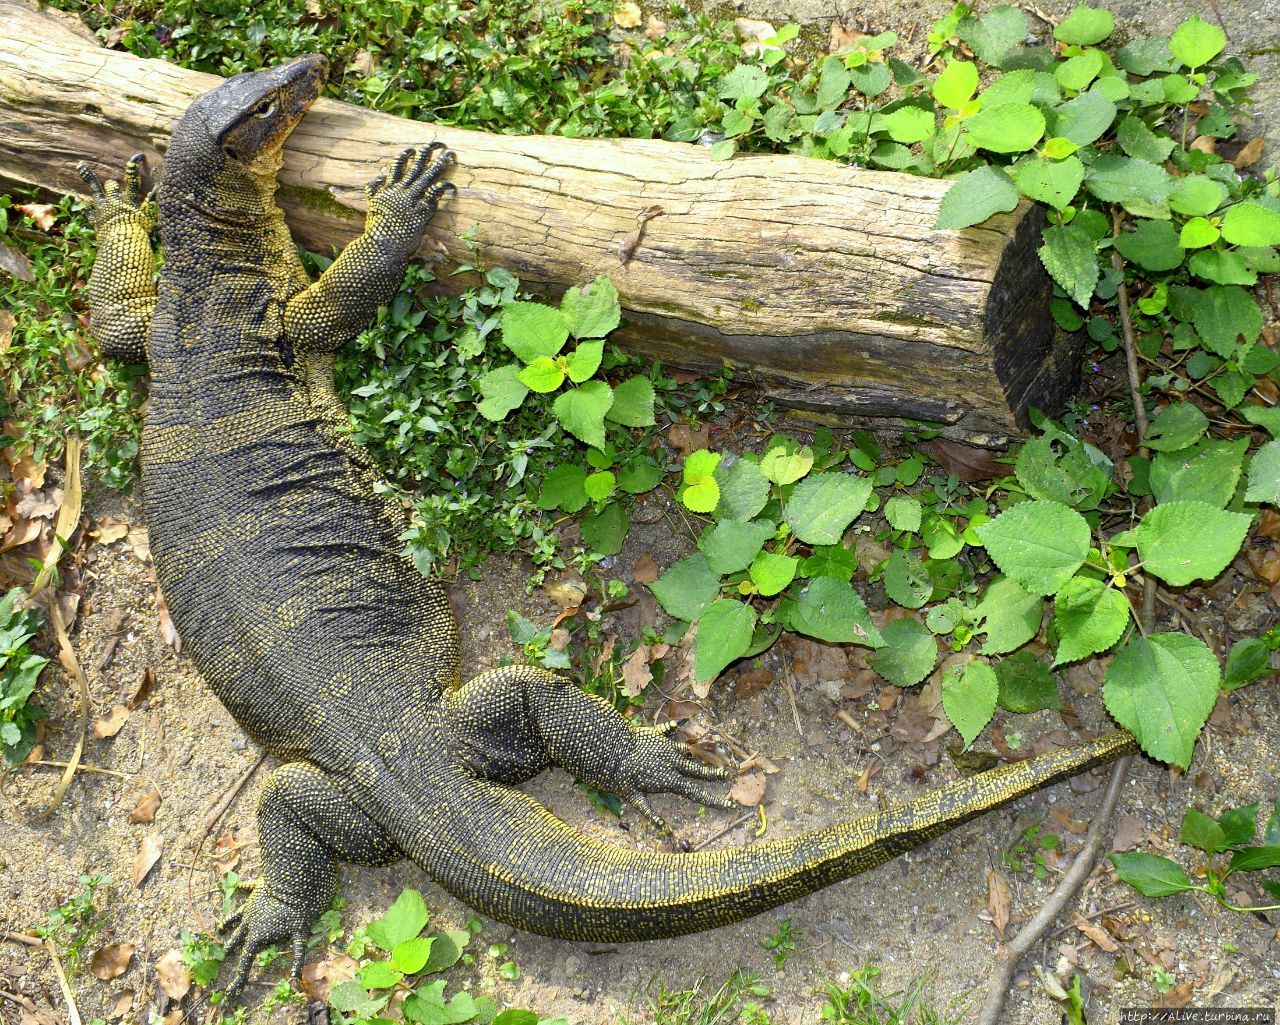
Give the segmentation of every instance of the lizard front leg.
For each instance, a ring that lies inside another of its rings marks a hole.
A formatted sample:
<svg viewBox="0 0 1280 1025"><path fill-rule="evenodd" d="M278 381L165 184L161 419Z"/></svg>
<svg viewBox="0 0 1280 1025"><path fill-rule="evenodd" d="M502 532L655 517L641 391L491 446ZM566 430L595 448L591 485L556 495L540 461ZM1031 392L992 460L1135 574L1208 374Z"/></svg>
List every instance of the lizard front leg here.
<svg viewBox="0 0 1280 1025"><path fill-rule="evenodd" d="M82 161L76 168L90 190L91 217L97 234L97 255L88 285L92 333L103 354L131 363L146 363L146 340L156 303L155 256L150 237L156 223L155 203L142 197L142 154L135 154L126 163L122 182L108 181L104 186L97 174Z"/></svg>
<svg viewBox="0 0 1280 1025"><path fill-rule="evenodd" d="M380 306L390 303L403 278L405 269L445 191L456 190L451 183L437 180L453 160L453 154L439 142L421 149L408 149L399 154L388 172L371 181L366 188L369 202L365 232L351 242L315 282L292 297L284 309L284 338L293 353L314 404L330 418L346 419L333 388L334 352L365 329Z"/></svg>

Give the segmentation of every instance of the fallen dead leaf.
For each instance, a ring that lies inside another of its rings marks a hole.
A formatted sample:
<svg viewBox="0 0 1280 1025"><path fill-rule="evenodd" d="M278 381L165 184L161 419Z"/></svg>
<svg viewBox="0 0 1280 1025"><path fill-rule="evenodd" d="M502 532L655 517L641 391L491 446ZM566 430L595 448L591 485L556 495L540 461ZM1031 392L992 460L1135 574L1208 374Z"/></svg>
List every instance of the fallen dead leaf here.
<svg viewBox="0 0 1280 1025"><path fill-rule="evenodd" d="M1258 533L1272 540L1280 540L1280 511L1270 508L1265 508L1260 516L1257 529Z"/></svg>
<svg viewBox="0 0 1280 1025"><path fill-rule="evenodd" d="M1062 829L1074 834L1082 834L1087 832L1088 826L1087 822L1077 820L1072 817L1070 810L1056 803L1051 809L1050 814L1055 823Z"/></svg>
<svg viewBox="0 0 1280 1025"><path fill-rule="evenodd" d="M1189 150L1211 153L1216 152L1217 141L1214 137L1208 136L1199 136L1188 145Z"/></svg>
<svg viewBox="0 0 1280 1025"><path fill-rule="evenodd" d="M13 524L0 543L0 551L6 551L29 543L40 536L42 529L40 521L20 519Z"/></svg>
<svg viewBox="0 0 1280 1025"><path fill-rule="evenodd" d="M861 39L869 38L866 33L847 27L837 18L831 24L829 43L829 52L833 54L843 52L852 48Z"/></svg>
<svg viewBox="0 0 1280 1025"><path fill-rule="evenodd" d="M305 965L302 972L301 987L313 1001L326 1001L331 986L354 979L358 969L358 963L346 954L336 954L323 961L315 962Z"/></svg>
<svg viewBox="0 0 1280 1025"><path fill-rule="evenodd" d="M12 334L17 322L13 314L6 310L0 310L0 353L6 351L11 344Z"/></svg>
<svg viewBox="0 0 1280 1025"><path fill-rule="evenodd" d="M132 943L109 943L95 950L90 960L90 971L96 978L105 981L119 977L128 969L135 947Z"/></svg>
<svg viewBox="0 0 1280 1025"><path fill-rule="evenodd" d="M667 29L667 23L651 13L646 20L644 33L647 38L651 40L656 40L663 36Z"/></svg>
<svg viewBox="0 0 1280 1025"><path fill-rule="evenodd" d="M0 241L0 269L19 280L26 282L34 281L34 273L30 262L25 255Z"/></svg>
<svg viewBox="0 0 1280 1025"><path fill-rule="evenodd" d="M642 12L638 4L629 0L618 5L613 15L613 19L616 25L622 28L636 28L641 24Z"/></svg>
<svg viewBox="0 0 1280 1025"><path fill-rule="evenodd" d="M652 555L646 552L641 554L637 559L632 570L631 579L638 584L648 584L654 582L659 577L659 568Z"/></svg>
<svg viewBox="0 0 1280 1025"><path fill-rule="evenodd" d="M122 728L130 715L130 711L127 707L120 705L114 705L106 716L96 719L92 731L93 739L104 739L116 736Z"/></svg>
<svg viewBox="0 0 1280 1025"><path fill-rule="evenodd" d="M921 447L949 473L953 473L962 481L971 482L1004 476L1011 472L1011 464L997 452L938 437Z"/></svg>
<svg viewBox="0 0 1280 1025"><path fill-rule="evenodd" d="M116 999L108 1018L115 1019L123 1018L132 1008L136 993L131 990L127 990Z"/></svg>
<svg viewBox="0 0 1280 1025"><path fill-rule="evenodd" d="M1267 547L1255 546L1251 547L1246 554L1247 561L1258 577L1270 585L1280 584L1280 551L1275 544Z"/></svg>
<svg viewBox="0 0 1280 1025"><path fill-rule="evenodd" d="M705 425L695 432L688 424L678 423L672 425L668 432L668 443L680 455L685 456L694 451L708 448L710 437L710 425Z"/></svg>
<svg viewBox="0 0 1280 1025"><path fill-rule="evenodd" d="M133 862L132 877L136 887L140 887L159 859L163 851L164 843L163 835L157 831L144 837Z"/></svg>
<svg viewBox="0 0 1280 1025"><path fill-rule="evenodd" d="M351 67L359 73L362 77L367 77L373 74L376 69L376 62L373 53L368 50L363 49L356 52L352 61Z"/></svg>
<svg viewBox="0 0 1280 1025"><path fill-rule="evenodd" d="M53 227L56 217L56 207L51 204L27 203L29 204L15 204L14 208L31 218L41 231L47 232Z"/></svg>
<svg viewBox="0 0 1280 1025"><path fill-rule="evenodd" d="M110 545L123 539L128 536L130 528L129 523L123 519L107 518L95 523L90 530L90 534L99 545Z"/></svg>
<svg viewBox="0 0 1280 1025"><path fill-rule="evenodd" d="M151 562L151 556L147 527L140 525L136 525L129 528L127 536L129 546L135 556L144 564Z"/></svg>
<svg viewBox="0 0 1280 1025"><path fill-rule="evenodd" d="M738 777L729 791L729 798L745 806L755 806L760 804L764 797L766 788L766 777L764 771L751 771Z"/></svg>
<svg viewBox="0 0 1280 1025"><path fill-rule="evenodd" d="M653 681L652 673L649 667L648 649L647 645L641 644L636 649L623 663L623 687L626 694L632 697L639 695Z"/></svg>
<svg viewBox="0 0 1280 1025"><path fill-rule="evenodd" d="M1187 980L1174 986L1167 992L1160 994L1152 1006L1158 1009L1174 1009L1186 1007L1192 996L1194 987L1193 981Z"/></svg>
<svg viewBox="0 0 1280 1025"><path fill-rule="evenodd" d="M157 583L156 593L159 628L163 640L172 647L175 653L180 653L182 644L181 639L171 618L166 601Z"/></svg>
<svg viewBox="0 0 1280 1025"><path fill-rule="evenodd" d="M182 951L178 949L170 949L156 964L156 972L160 988L169 998L176 1001L182 1000L191 989L192 979L183 957Z"/></svg>
<svg viewBox="0 0 1280 1025"><path fill-rule="evenodd" d="M571 636L568 629L562 627L558 627L552 630L549 640L549 646L555 650L562 652L566 650L571 640Z"/></svg>
<svg viewBox="0 0 1280 1025"><path fill-rule="evenodd" d="M544 589L549 597L562 608L572 608L581 606L589 591L588 585L579 577L565 576L545 585Z"/></svg>
<svg viewBox="0 0 1280 1025"><path fill-rule="evenodd" d="M1261 156L1266 144L1263 137L1255 137L1245 144L1231 161L1235 168L1240 169L1249 167L1256 163Z"/></svg>
<svg viewBox="0 0 1280 1025"><path fill-rule="evenodd" d="M988 910L993 925L1003 942L1010 917L1011 899L1011 891L1007 876L999 869L993 868L988 871Z"/></svg>
<svg viewBox="0 0 1280 1025"><path fill-rule="evenodd" d="M1113 832L1112 850L1118 852L1132 850L1144 837L1146 830L1144 823L1136 817L1129 815L1122 815L1117 819Z"/></svg>
<svg viewBox="0 0 1280 1025"><path fill-rule="evenodd" d="M239 841L234 831L229 829L219 836L214 845L214 862L219 874L224 875L239 863Z"/></svg>
<svg viewBox="0 0 1280 1025"><path fill-rule="evenodd" d="M1074 923L1077 930L1087 937L1102 950L1108 953L1114 953L1120 948L1105 930L1085 919L1081 916L1076 916Z"/></svg>
<svg viewBox="0 0 1280 1025"><path fill-rule="evenodd" d="M137 687L128 700L128 707L132 710L138 708L150 693L154 685L155 677L153 668L149 665L144 668Z"/></svg>
<svg viewBox="0 0 1280 1025"><path fill-rule="evenodd" d="M152 789L140 794L130 815L130 822L136 824L149 824L154 821L155 815L161 802L161 796L158 790Z"/></svg>
<svg viewBox="0 0 1280 1025"><path fill-rule="evenodd" d="M749 697L759 692L774 681L774 672L764 668L756 668L741 673L736 677L734 691L735 695L738 699Z"/></svg>

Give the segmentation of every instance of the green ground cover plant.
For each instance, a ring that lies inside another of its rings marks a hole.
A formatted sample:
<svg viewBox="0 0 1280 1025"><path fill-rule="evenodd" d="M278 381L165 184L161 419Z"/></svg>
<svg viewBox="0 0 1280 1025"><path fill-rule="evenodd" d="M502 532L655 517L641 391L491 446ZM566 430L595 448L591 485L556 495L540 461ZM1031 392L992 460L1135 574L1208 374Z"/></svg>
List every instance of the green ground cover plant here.
<svg viewBox="0 0 1280 1025"><path fill-rule="evenodd" d="M36 610L20 608L25 592L15 587L0 598L0 752L8 765L13 766L21 763L30 753L34 745L36 724L45 717L44 711L30 700L40 675L49 660L32 649L30 643L40 629L40 618Z"/></svg>

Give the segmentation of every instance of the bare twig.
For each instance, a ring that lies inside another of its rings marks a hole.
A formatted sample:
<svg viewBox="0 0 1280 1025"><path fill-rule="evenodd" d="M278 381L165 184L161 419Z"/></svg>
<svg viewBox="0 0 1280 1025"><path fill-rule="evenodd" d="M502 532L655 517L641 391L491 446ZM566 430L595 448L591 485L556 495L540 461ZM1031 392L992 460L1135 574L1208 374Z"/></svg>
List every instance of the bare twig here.
<svg viewBox="0 0 1280 1025"><path fill-rule="evenodd" d="M266 751L260 751L252 763L242 773L231 787L205 817L193 853L187 876L187 897L189 907L199 922L203 931L208 931L208 925L193 901L193 877L195 865L198 861L202 848L210 833L238 796L242 789L267 757Z"/></svg>
<svg viewBox="0 0 1280 1025"><path fill-rule="evenodd" d="M29 946L40 946L43 942L37 937L22 933L8 931L0 932L0 939Z"/></svg>
<svg viewBox="0 0 1280 1025"><path fill-rule="evenodd" d="M27 764L63 768L70 768L74 771L94 773L116 777L122 779L132 778L132 774L115 770L82 764L73 765L68 762L52 760L39 760Z"/></svg>
<svg viewBox="0 0 1280 1025"><path fill-rule="evenodd" d="M804 733L793 686L791 669L789 663L784 660L782 668L782 681L785 693L789 702L797 735L804 739Z"/></svg>
<svg viewBox="0 0 1280 1025"><path fill-rule="evenodd" d="M1002 1016L1004 1002L1019 962L1039 941L1074 897L1090 874L1103 845L1109 823L1114 813L1132 756L1127 756L1114 763L1103 800L1089 827L1084 844L1064 876L1049 898L1036 914L1001 951L978 1025L998 1025Z"/></svg>
<svg viewBox="0 0 1280 1025"><path fill-rule="evenodd" d="M733 821L716 833L694 845L692 851L699 851L707 847L739 826L744 824L752 819L757 817L757 812L753 810Z"/></svg>
<svg viewBox="0 0 1280 1025"><path fill-rule="evenodd" d="M51 959L60 988L67 1006L67 1012L69 1025L82 1025L78 1009L71 989L54 945L51 941L46 940L44 945Z"/></svg>

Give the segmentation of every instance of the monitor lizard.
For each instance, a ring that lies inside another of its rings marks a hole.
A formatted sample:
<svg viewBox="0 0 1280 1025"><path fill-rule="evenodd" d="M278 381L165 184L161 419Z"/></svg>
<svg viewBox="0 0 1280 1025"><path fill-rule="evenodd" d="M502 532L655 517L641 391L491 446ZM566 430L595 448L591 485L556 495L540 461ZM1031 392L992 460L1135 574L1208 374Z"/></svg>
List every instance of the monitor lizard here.
<svg viewBox="0 0 1280 1025"><path fill-rule="evenodd" d="M660 830L666 828L645 795L666 791L721 809L732 803L707 787L730 773L701 764L665 727L637 726L565 678L528 665L487 669L463 684L457 627L443 589L401 557L399 509L376 493L373 464L343 433L344 410L333 389L333 354L392 299L429 220L446 193L452 155L441 143L405 150L369 186L366 228L312 283L274 199L284 140L318 97L328 71L325 57L308 54L276 68L235 76L194 101L174 128L156 204L142 194L141 157L128 160L121 180L105 183L83 163L99 245L89 285L93 332L105 354L149 365L151 381L141 454L144 507L156 572L178 630L203 677L251 738L284 761L265 782L257 812L263 881L228 923L229 995L240 994L258 952L271 943L291 944L293 976L300 973L310 926L332 901L339 862L380 866L408 856L439 884L484 914L533 932L575 940L626 941L678 935L737 921L874 867L981 813L1135 750L1132 736L1122 731L954 782L925 796L806 834L734 849L678 854L624 848L589 838L513 787L553 764L631 803ZM157 285L151 235L158 222L164 264Z"/></svg>

